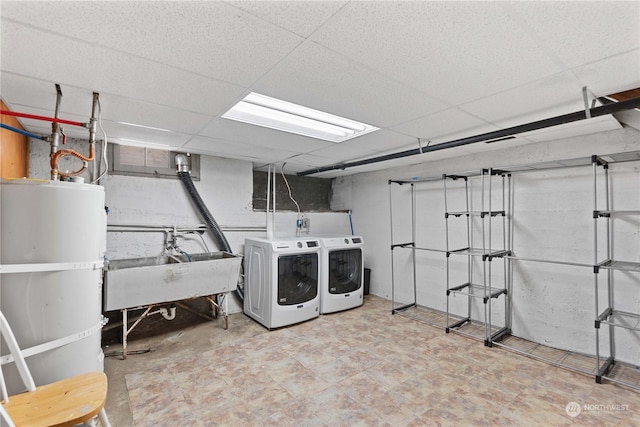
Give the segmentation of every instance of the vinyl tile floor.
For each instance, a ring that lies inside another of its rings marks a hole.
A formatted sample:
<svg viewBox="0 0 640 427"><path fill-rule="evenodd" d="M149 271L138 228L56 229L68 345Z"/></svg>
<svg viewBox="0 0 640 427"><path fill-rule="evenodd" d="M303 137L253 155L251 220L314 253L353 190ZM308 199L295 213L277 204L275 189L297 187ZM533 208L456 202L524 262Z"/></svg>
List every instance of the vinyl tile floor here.
<svg viewBox="0 0 640 427"><path fill-rule="evenodd" d="M243 314L230 315L228 331L222 328L222 320L201 323L176 332L129 342L130 350L149 348L151 352L129 355L126 360L112 356L104 359L109 388L106 410L113 426L438 426L496 425L513 426L619 426L640 425L640 392L612 384L596 384L593 378L549 365L496 347L489 348L477 341L390 313L391 302L375 296L366 296L362 307L321 317L290 327L269 331ZM105 353L119 350L117 345L105 349Z"/></svg>

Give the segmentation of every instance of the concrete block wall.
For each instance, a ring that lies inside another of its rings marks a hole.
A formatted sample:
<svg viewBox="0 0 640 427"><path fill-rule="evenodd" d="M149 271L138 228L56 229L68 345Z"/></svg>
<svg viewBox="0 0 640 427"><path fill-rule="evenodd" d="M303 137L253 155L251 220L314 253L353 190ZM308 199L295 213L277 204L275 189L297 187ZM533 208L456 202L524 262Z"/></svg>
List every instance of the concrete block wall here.
<svg viewBox="0 0 640 427"><path fill-rule="evenodd" d="M527 145L429 162L429 153L417 157L414 165L374 172L356 174L335 179L333 190L332 209L352 209L354 223L366 241L365 265L372 269L370 293L391 299L390 202L388 179L434 176L489 167L524 164L640 150L640 132L631 127L597 134ZM592 173L590 166L514 175L514 251L520 256L593 264ZM590 354L595 354L595 297L593 269L518 261L514 263L513 288L513 334L549 346ZM416 205L419 213L416 220L416 246L445 249L444 203L441 180L416 186ZM417 304L444 310L446 302L446 271L444 254L420 251L417 255ZM640 161L612 166L615 209L640 209ZM628 216L615 221L614 254L626 261L640 262L640 220ZM392 190L394 243L411 241L409 185ZM640 314L640 273L615 272L616 306ZM409 250L395 249L394 254L395 295L400 301L411 300L413 281ZM628 334L618 327L616 337L618 359L636 364L640 363L640 333ZM452 258L452 270L466 274L466 263ZM464 310L463 298L457 297L452 310ZM502 302L494 305L494 319L501 318ZM606 342L607 332L603 327L600 342ZM606 276L601 273L600 284L606 284ZM482 311L474 310L476 319Z"/></svg>

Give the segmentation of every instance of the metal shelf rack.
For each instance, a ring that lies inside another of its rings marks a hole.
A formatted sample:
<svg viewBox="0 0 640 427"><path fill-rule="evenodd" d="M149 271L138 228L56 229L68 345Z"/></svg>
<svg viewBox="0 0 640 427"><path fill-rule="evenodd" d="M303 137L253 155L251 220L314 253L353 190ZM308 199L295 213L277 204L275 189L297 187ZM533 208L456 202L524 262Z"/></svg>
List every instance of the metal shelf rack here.
<svg viewBox="0 0 640 427"><path fill-rule="evenodd" d="M505 171L496 169L483 169L475 173L442 175L444 190L446 247L446 266L447 270L446 289L447 300L446 309L447 314L445 332L454 332L483 340L486 346L491 346L494 340L510 333L510 301L508 265L510 260L506 256L510 254L508 247L509 220L507 199L511 193L511 175ZM467 272L467 280L461 284L451 285L451 255L456 256L466 256ZM472 321L473 299L481 299L483 309L479 321L485 332L480 336L467 333L462 327ZM450 249L451 237L450 228L458 226L461 218L466 220L464 225L466 229L466 246L458 249ZM492 299L504 298L504 319L501 326L494 325ZM450 298L453 294L467 297L466 313L461 315L452 313ZM473 196L469 180L477 177L480 182L480 210L473 210ZM464 210L448 210L453 191L464 195ZM502 283L494 286L492 266L494 260L501 260L503 271ZM482 265L481 280L475 281L474 266L479 257ZM501 219L498 232L501 242L496 244L493 236L495 221ZM478 237L474 229L479 220L481 246L475 247L474 240ZM451 182L464 181L464 185L453 189ZM495 209L494 193L498 194L498 209ZM498 190L495 190L494 181L498 181Z"/></svg>
<svg viewBox="0 0 640 427"><path fill-rule="evenodd" d="M455 322L449 328L458 323L457 332L470 331L467 335L479 338L484 334L492 337L490 344L560 367L595 377L598 383L604 379L638 389L640 385L640 367L615 359L615 352L612 357L600 355L600 329L609 328L609 346L614 350L614 329L640 330L640 314L619 310L612 305L612 300L607 300L606 308L599 310L600 301L596 300L595 315L597 350L590 355L577 355L566 351L548 348L541 344L533 343L512 335L507 331L500 335L492 336L497 328L493 324L490 334L481 322L475 320L467 321L465 315L459 316L416 302L416 285L415 254L421 250L446 254L446 262L452 257L466 257L478 261L478 256L484 265L492 265L487 259L501 256L503 260L552 264L589 269L594 272L597 290L601 285L597 284L598 276L607 275L606 292L613 291L613 272L622 271L640 286L640 281L635 273L640 272L640 263L613 259L610 251L603 261L596 255L593 262L577 262L559 259L546 259L518 256L514 253L512 240L513 210L511 196L505 208L505 217L509 222L507 228L508 237L503 252L493 248L485 254L486 248L475 247L471 244L461 245L457 249L425 248L416 246L415 218L416 214L414 185L427 182L432 185L443 179L443 175L426 177L414 177L402 180L390 180L390 209L393 211L392 188L397 185L410 184L412 201L412 242L395 243L393 236L393 212L391 216L392 234L391 238L392 272L394 267L393 254L396 250L412 250L414 267L413 286L413 301L409 304L398 305L396 298L397 284L392 276L392 287L393 313L446 329L449 321ZM640 210L613 210L608 193L609 205L599 207L596 203L596 170L602 167L608 176L608 164L640 161L640 150L619 153L529 164L506 166L493 170L515 176L524 173L579 167L594 167L594 209L592 213L595 223L609 223L607 245L613 230L611 221L626 216L623 221L634 220L640 215ZM502 297L509 302L513 263L509 261L507 265L508 286L504 288L493 285L485 286L484 280L469 280L465 283L447 286L448 295L468 294L469 300L481 298L483 303ZM502 211L493 208L474 210L466 206L462 209L447 211L448 217L487 221L487 217L496 219L502 216ZM461 179L480 176L482 172L476 170L449 175L449 181L454 177ZM513 307L509 306L506 315L506 325L510 325ZM419 278L427 286L441 285L439 281L431 283L429 278ZM597 228L593 233L597 240L598 232ZM605 186L609 192L610 182ZM597 241L594 245L597 253Z"/></svg>
<svg viewBox="0 0 640 427"><path fill-rule="evenodd" d="M596 359L596 382L601 384L603 379L619 383L632 388L640 389L640 385L636 382L629 382L615 374L617 367L621 363L616 360L616 329L621 328L633 331L640 332L640 313L634 313L615 309L614 288L614 274L616 270L636 273L640 271L640 263L614 259L613 242L615 232L613 218L617 216L633 216L640 217L640 210L613 210L613 191L608 160L598 156L592 156L593 176L593 189L594 249L594 269L595 299ZM608 356L602 356L600 345L601 325L608 325ZM599 225L604 222L605 239L604 248L607 257L603 260L599 260ZM602 269L607 273L604 288L606 295L604 303L605 307L601 312L600 283L599 279ZM598 187L598 176L601 167L604 183L603 189ZM599 201L599 191L604 190L603 201ZM601 203L604 203L604 209L599 209ZM631 368L640 369L637 365ZM622 364L628 368L629 364Z"/></svg>
<svg viewBox="0 0 640 427"><path fill-rule="evenodd" d="M410 180L389 180L390 215L391 227L391 256L392 314L396 314L406 312L412 309L420 307L417 302L417 283L416 260L416 253L420 251L440 253L445 253L446 251L441 249L416 246L416 203L415 184L417 183ZM392 188L394 184L401 186L407 184L410 186L411 209L411 242L405 242L395 243L393 228L393 211ZM411 251L412 274L412 285L410 301L399 302L396 288L395 277L395 269L394 252L397 250L407 250ZM421 318L420 321L438 327L443 327L442 316L435 317ZM428 182L440 180L439 176L438 178L429 178L423 179L417 182Z"/></svg>

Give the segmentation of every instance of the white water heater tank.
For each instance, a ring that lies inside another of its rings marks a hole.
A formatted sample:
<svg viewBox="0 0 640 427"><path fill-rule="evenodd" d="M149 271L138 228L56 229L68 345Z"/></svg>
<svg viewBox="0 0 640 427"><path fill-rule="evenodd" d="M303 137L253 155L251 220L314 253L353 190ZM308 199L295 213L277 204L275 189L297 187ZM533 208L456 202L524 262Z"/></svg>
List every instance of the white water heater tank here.
<svg viewBox="0 0 640 427"><path fill-rule="evenodd" d="M103 371L104 357L101 349L102 305L102 274L103 258L106 248L106 218L104 189L100 186L69 182L60 182L20 179L0 182L0 307L12 328L20 347L26 353L26 360L37 386L91 371ZM14 365L3 358L5 377L10 395L24 390ZM2 357L8 353L6 346L2 346Z"/></svg>

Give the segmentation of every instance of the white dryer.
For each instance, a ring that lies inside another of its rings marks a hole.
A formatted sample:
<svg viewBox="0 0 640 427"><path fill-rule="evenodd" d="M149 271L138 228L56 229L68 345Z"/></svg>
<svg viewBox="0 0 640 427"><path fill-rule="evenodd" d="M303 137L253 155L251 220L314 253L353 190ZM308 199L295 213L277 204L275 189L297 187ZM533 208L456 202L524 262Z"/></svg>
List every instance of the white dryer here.
<svg viewBox="0 0 640 427"><path fill-rule="evenodd" d="M361 306L363 302L364 269L363 262L363 238L358 236L340 236L336 237L325 237L319 238L321 247L320 300L320 314L326 314L341 311Z"/></svg>
<svg viewBox="0 0 640 427"><path fill-rule="evenodd" d="M301 237L281 240L270 240L259 238L245 239L245 262L244 313L269 329L290 325L312 319L319 315L319 296L318 292L320 245L318 239Z"/></svg>

